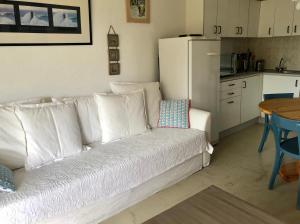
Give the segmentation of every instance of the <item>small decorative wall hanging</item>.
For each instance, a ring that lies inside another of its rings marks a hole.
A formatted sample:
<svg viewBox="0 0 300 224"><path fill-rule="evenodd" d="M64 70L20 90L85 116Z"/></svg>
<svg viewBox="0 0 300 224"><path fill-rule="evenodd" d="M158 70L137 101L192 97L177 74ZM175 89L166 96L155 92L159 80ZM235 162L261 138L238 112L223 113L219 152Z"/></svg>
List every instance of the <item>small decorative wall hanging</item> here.
<svg viewBox="0 0 300 224"><path fill-rule="evenodd" d="M121 67L119 62L120 60L120 52L118 46L119 48L119 36L115 31L112 25L111 25L109 29L107 37L108 41L108 50L109 68L109 75L119 75L120 73L120 67Z"/></svg>
<svg viewBox="0 0 300 224"><path fill-rule="evenodd" d="M14 1L0 0L0 45L80 45L92 44L92 34L90 8L90 0L50 0L20 1Z"/></svg>
<svg viewBox="0 0 300 224"><path fill-rule="evenodd" d="M150 0L126 0L127 21L127 22L134 23L150 23Z"/></svg>

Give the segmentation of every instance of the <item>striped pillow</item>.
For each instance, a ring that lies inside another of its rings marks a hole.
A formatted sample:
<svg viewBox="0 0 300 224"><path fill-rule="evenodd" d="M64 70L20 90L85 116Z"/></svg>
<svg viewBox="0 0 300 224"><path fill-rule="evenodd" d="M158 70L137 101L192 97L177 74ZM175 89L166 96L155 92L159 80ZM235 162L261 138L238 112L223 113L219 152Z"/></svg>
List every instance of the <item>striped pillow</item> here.
<svg viewBox="0 0 300 224"><path fill-rule="evenodd" d="M163 128L183 128L185 129L190 128L189 115L190 101L188 100L165 100L160 102L160 117L158 127Z"/></svg>

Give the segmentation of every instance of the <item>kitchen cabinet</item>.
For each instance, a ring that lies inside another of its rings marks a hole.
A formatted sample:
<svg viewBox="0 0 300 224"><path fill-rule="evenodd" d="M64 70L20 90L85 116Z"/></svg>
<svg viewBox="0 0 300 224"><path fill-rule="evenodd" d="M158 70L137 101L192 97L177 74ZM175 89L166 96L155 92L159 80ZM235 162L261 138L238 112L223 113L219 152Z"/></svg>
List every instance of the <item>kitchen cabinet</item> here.
<svg viewBox="0 0 300 224"><path fill-rule="evenodd" d="M275 12L276 0L270 0L266 1L262 1L261 3L260 14L259 25L259 29L258 36L261 37L269 37L273 36L274 28L274 22ZM284 0L280 0L282 1Z"/></svg>
<svg viewBox="0 0 300 224"><path fill-rule="evenodd" d="M240 118L241 114L241 81L239 78L238 80L234 80L221 83L220 92L221 96L220 97L221 101L220 104L220 131L223 131L231 128L240 124L241 120Z"/></svg>
<svg viewBox="0 0 300 224"><path fill-rule="evenodd" d="M259 111L258 104L260 103L261 99L261 76L257 75L257 76L250 77L242 80L241 102L241 123L244 123L251 120L256 118L259 117L260 112Z"/></svg>
<svg viewBox="0 0 300 224"><path fill-rule="evenodd" d="M295 10L294 13L293 26L292 30L293 34L291 35L300 35L300 10Z"/></svg>
<svg viewBox="0 0 300 224"><path fill-rule="evenodd" d="M198 0L187 0L186 11L187 17L186 19L187 33L200 33L209 38L222 37L247 37L248 26L249 12L249 0L206 0L202 1Z"/></svg>
<svg viewBox="0 0 300 224"><path fill-rule="evenodd" d="M226 13L227 20L228 22L227 27L223 26L221 27L224 27L224 32L226 29L226 32L222 33L223 36L228 37L237 37L241 34L240 29L241 29L239 25L239 4L240 0L229 0L227 6L228 9L226 11L224 7L220 9L221 13L223 11L224 15ZM223 0L219 0L221 1Z"/></svg>
<svg viewBox="0 0 300 224"><path fill-rule="evenodd" d="M276 5L275 15L274 24L274 36L288 36L292 35L293 31L293 23L295 7L295 3L293 1L289 0L277 0L275 1Z"/></svg>
<svg viewBox="0 0 300 224"><path fill-rule="evenodd" d="M240 112L241 108L240 105L241 101L241 97L239 96L237 97L229 98L229 99L221 101L221 106L220 104L221 109L220 126L221 131L227 130L240 124L241 120L240 119Z"/></svg>
<svg viewBox="0 0 300 224"><path fill-rule="evenodd" d="M248 32L247 36L250 37L258 37L259 22L260 18L260 14L261 2L256 0L250 0L249 5L248 25Z"/></svg>
<svg viewBox="0 0 300 224"><path fill-rule="evenodd" d="M235 80L231 81L221 82L220 100L221 98L220 107L220 131L224 131L259 117L260 113L259 110L258 105L261 100L262 86L262 77L259 73L255 75L250 77Z"/></svg>
<svg viewBox="0 0 300 224"><path fill-rule="evenodd" d="M273 73L266 73L264 74L263 83L263 94L278 93L294 93L294 97L299 97L300 87L299 88L300 81L300 77L294 76L271 74Z"/></svg>
<svg viewBox="0 0 300 224"><path fill-rule="evenodd" d="M249 11L249 4L250 6L249 0L239 0L239 11L237 19L238 21L237 26L238 24L239 29L238 30L238 34L236 34L240 37L247 37L248 35L248 29Z"/></svg>
<svg viewBox="0 0 300 224"><path fill-rule="evenodd" d="M221 26L221 34L218 34L222 37L245 37L247 36L249 8L249 0L219 0L218 3L218 17L217 21L219 26Z"/></svg>
<svg viewBox="0 0 300 224"><path fill-rule="evenodd" d="M219 32L219 28L217 24L218 8L218 0L206 0L204 3L204 33L207 38L214 38L216 37L218 32Z"/></svg>

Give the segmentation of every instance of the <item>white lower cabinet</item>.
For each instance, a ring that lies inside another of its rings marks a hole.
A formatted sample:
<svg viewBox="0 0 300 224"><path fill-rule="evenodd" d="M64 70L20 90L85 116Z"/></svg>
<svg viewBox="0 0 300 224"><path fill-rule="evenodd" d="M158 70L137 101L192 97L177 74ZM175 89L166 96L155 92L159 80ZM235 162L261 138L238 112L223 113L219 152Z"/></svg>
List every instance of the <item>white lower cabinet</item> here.
<svg viewBox="0 0 300 224"><path fill-rule="evenodd" d="M221 131L231 128L240 124L241 118L240 120L241 101L241 97L239 96L237 97L230 98L226 100L222 100L221 105L221 116L220 118L221 124L220 123Z"/></svg>
<svg viewBox="0 0 300 224"><path fill-rule="evenodd" d="M279 75L270 73L266 73L264 74L263 83L263 94L282 93L294 93L294 97L299 97L300 85L300 77L295 76L283 75Z"/></svg>
<svg viewBox="0 0 300 224"><path fill-rule="evenodd" d="M220 115L220 127L222 131L232 128L246 122L259 117L259 112L258 105L261 100L262 84L262 79L260 74L250 77L221 83L221 92Z"/></svg>
<svg viewBox="0 0 300 224"><path fill-rule="evenodd" d="M263 75L259 74L247 78L230 81L222 82L220 88L221 89L220 94L221 103L220 104L220 132L234 127L256 118L260 116L260 112L258 106L263 99L263 94L282 93L294 93L294 97L300 97L300 76L285 74L280 75L272 73L263 73Z"/></svg>
<svg viewBox="0 0 300 224"><path fill-rule="evenodd" d="M253 119L257 118L260 114L258 106L261 100L261 91L262 93L261 86L262 81L260 75L250 77L242 80L242 84L241 111L241 123L244 123Z"/></svg>

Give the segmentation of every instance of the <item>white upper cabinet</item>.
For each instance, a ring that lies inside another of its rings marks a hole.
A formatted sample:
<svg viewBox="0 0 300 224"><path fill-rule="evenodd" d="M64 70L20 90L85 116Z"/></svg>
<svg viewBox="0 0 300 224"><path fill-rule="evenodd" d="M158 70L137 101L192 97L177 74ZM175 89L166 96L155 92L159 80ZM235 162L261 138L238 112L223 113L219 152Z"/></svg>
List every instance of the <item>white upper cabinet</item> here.
<svg viewBox="0 0 300 224"><path fill-rule="evenodd" d="M247 35L248 22L249 4L249 0L219 0L218 3L218 25L221 26L221 32L219 35L222 37L246 37Z"/></svg>
<svg viewBox="0 0 300 224"><path fill-rule="evenodd" d="M276 1L276 5L274 27L274 36L288 36L292 35L293 31L293 21L295 8L295 4L293 1L289 0L274 0Z"/></svg>
<svg viewBox="0 0 300 224"><path fill-rule="evenodd" d="M239 30L238 35L242 37L247 37L248 35L248 29L249 11L249 0L239 0L239 9L238 22Z"/></svg>
<svg viewBox="0 0 300 224"><path fill-rule="evenodd" d="M227 37L231 36L232 32L231 31L231 26L232 20L231 16L229 16L231 11L230 8L234 0L218 0L217 16L218 36L223 37ZM207 0L205 1L209 1L211 0Z"/></svg>
<svg viewBox="0 0 300 224"><path fill-rule="evenodd" d="M249 7L248 24L248 32L247 36L250 37L258 37L259 22L260 14L261 2L256 0L250 0L249 3Z"/></svg>
<svg viewBox="0 0 300 224"><path fill-rule="evenodd" d="M220 30L217 24L218 8L218 0L206 0L204 3L204 33L206 37L211 38L215 38Z"/></svg>
<svg viewBox="0 0 300 224"><path fill-rule="evenodd" d="M227 27L223 26L224 33L223 36L228 37L238 37L240 32L239 19L239 1L241 0L228 0L228 1L225 7L223 4L223 8L219 8L221 9L219 10L225 14L228 22ZM219 0L222 1L223 3L223 0ZM226 29L226 33L225 31Z"/></svg>
<svg viewBox="0 0 300 224"><path fill-rule="evenodd" d="M259 25L259 29L258 36L261 37L269 37L273 36L274 28L274 23L276 0L268 0L266 1L262 1L261 3L260 16ZM283 1L285 0L281 0L279 1Z"/></svg>
<svg viewBox="0 0 300 224"><path fill-rule="evenodd" d="M294 13L294 18L293 22L292 35L300 35L300 10L295 10Z"/></svg>
<svg viewBox="0 0 300 224"><path fill-rule="evenodd" d="M187 33L197 33L204 34L207 38L226 37L247 37L249 13L249 0L186 0L186 21Z"/></svg>

